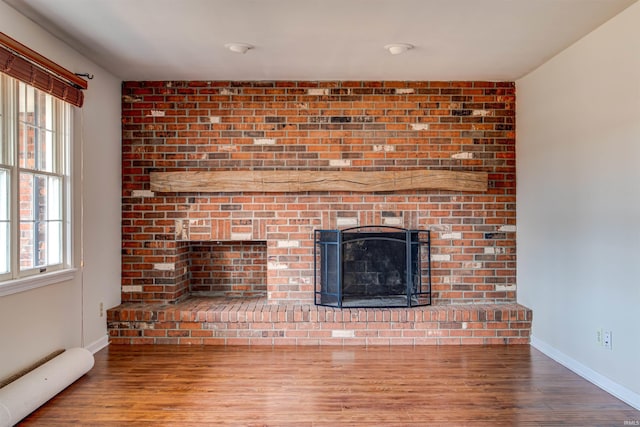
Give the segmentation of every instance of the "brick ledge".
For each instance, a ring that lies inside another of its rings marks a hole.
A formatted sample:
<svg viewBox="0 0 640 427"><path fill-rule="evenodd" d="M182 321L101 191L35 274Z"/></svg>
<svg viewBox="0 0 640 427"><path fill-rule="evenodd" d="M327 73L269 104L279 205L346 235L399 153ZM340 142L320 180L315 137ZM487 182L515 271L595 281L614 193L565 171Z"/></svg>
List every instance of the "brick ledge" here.
<svg viewBox="0 0 640 427"><path fill-rule="evenodd" d="M516 303L447 305L406 308L361 308L339 309L308 304L268 304L266 299L242 299L193 297L175 304L126 303L106 311L111 344L188 344L211 345L394 345L529 344L532 310Z"/></svg>

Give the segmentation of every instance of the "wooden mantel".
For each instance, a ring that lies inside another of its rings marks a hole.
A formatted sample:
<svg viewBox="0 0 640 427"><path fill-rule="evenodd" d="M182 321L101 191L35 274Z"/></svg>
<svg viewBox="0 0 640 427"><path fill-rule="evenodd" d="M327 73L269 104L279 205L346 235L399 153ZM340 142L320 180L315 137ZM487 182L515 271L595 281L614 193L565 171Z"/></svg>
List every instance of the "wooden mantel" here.
<svg viewBox="0 0 640 427"><path fill-rule="evenodd" d="M157 192L298 192L321 191L372 192L388 192L408 190L444 190L470 192L486 192L488 185L488 174L484 172L475 172L440 170L376 171L319 171L297 170L274 171L256 170L236 171L150 172L151 190Z"/></svg>

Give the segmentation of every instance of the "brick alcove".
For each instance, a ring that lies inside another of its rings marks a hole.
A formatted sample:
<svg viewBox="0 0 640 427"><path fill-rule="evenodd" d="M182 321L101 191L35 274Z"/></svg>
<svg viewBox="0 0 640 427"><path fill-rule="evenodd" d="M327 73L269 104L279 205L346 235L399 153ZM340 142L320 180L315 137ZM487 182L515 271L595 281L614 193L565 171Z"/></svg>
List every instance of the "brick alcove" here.
<svg viewBox="0 0 640 427"><path fill-rule="evenodd" d="M189 294L193 296L228 297L243 298L266 297L267 287L267 280L266 241L219 241L213 242L207 241L189 242Z"/></svg>

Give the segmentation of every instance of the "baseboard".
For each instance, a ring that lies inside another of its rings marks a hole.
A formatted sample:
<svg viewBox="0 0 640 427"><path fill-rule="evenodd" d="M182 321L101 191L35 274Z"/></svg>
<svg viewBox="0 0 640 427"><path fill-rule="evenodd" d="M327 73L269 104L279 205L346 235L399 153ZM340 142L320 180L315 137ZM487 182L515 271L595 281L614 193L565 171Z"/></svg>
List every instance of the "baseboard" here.
<svg viewBox="0 0 640 427"><path fill-rule="evenodd" d="M570 357L543 341L531 335L531 346L542 352L544 354L593 384L640 411L640 395L602 375L590 368Z"/></svg>
<svg viewBox="0 0 640 427"><path fill-rule="evenodd" d="M97 340L85 346L85 348L91 352L93 354L104 348L109 345L109 338L106 334Z"/></svg>

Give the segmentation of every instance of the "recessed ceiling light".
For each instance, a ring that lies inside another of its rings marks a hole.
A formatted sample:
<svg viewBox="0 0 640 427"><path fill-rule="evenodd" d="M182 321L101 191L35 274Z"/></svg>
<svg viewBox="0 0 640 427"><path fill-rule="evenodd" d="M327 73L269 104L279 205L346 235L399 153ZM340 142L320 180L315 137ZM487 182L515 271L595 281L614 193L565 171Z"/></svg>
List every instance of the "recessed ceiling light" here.
<svg viewBox="0 0 640 427"><path fill-rule="evenodd" d="M413 48L414 48L414 46L410 44L404 43L397 43L393 44L389 44L383 47L387 50L392 54L395 55L401 54Z"/></svg>
<svg viewBox="0 0 640 427"><path fill-rule="evenodd" d="M225 47L232 52L242 54L244 54L249 50L254 48L254 46L249 44L243 43L227 43L229 44L225 44Z"/></svg>

